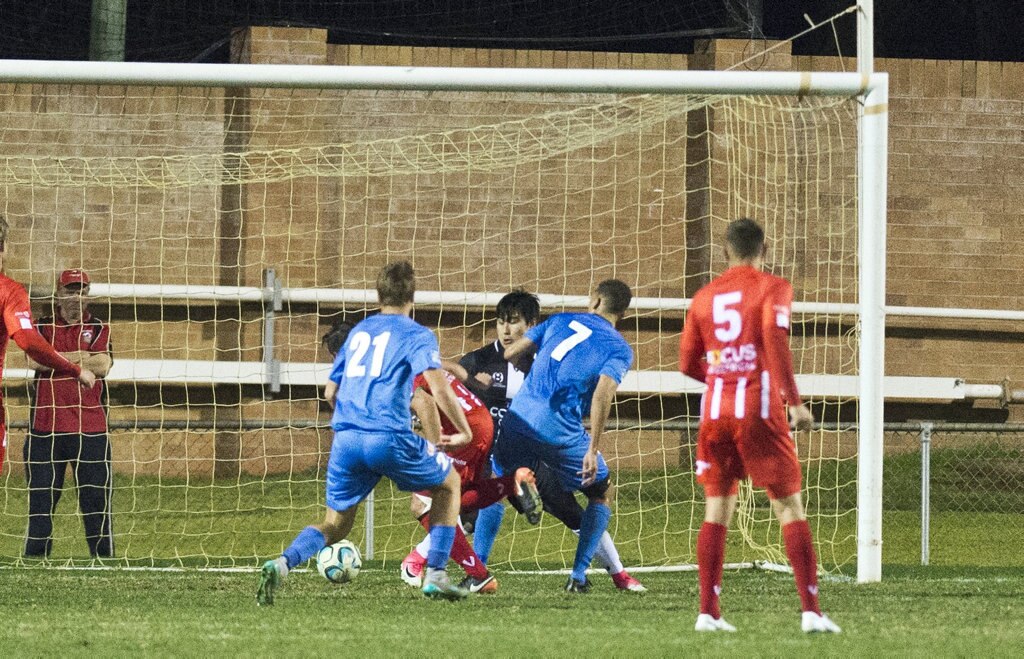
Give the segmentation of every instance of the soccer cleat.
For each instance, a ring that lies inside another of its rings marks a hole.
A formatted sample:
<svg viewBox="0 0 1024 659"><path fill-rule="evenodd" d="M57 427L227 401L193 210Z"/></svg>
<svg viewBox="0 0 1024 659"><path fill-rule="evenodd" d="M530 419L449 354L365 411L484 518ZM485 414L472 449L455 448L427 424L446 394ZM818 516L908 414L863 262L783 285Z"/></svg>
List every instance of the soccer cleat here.
<svg viewBox="0 0 1024 659"><path fill-rule="evenodd" d="M565 587L565 591L569 593L582 594L587 594L590 592L591 586L590 582L588 578L581 581L577 581L570 575Z"/></svg>
<svg viewBox="0 0 1024 659"><path fill-rule="evenodd" d="M635 592L646 592L647 589L636 579L624 570L616 574L611 575L614 585L620 590Z"/></svg>
<svg viewBox="0 0 1024 659"><path fill-rule="evenodd" d="M694 629L699 632L716 632L720 631L729 632L737 632L736 628L722 618L715 618L709 614L702 613L697 618Z"/></svg>
<svg viewBox="0 0 1024 659"><path fill-rule="evenodd" d="M516 493L510 497L516 508L526 516L528 522L532 525L536 525L540 522L543 510L543 505L538 491L535 484L535 477L533 471L523 466L515 472Z"/></svg>
<svg viewBox="0 0 1024 659"><path fill-rule="evenodd" d="M423 573L426 563L426 559L421 556L417 552L413 551L401 562L400 573L401 578L408 586L419 588L423 586Z"/></svg>
<svg viewBox="0 0 1024 659"><path fill-rule="evenodd" d="M259 585L256 597L258 606L270 606L274 604L274 594L276 589L280 587L281 583L281 579L276 560L267 560L262 567Z"/></svg>
<svg viewBox="0 0 1024 659"><path fill-rule="evenodd" d="M801 628L804 633L841 633L840 627L823 614L819 614L812 611L804 611L802 614Z"/></svg>
<svg viewBox="0 0 1024 659"><path fill-rule="evenodd" d="M468 596L469 591L452 584L446 571L442 570L438 570L428 569L427 574L422 590L425 597L432 599L445 599L451 601L456 601L464 599Z"/></svg>
<svg viewBox="0 0 1024 659"><path fill-rule="evenodd" d="M467 576L459 585L460 588L467 590L471 593L488 594L495 594L498 590L498 582L492 574L488 574L483 580L472 576Z"/></svg>

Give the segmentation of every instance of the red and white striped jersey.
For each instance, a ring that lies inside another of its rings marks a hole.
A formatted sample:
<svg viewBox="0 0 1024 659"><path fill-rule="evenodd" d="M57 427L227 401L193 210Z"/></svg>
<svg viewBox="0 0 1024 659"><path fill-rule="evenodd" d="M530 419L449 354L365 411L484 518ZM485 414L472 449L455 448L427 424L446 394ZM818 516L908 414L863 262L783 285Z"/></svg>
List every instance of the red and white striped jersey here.
<svg viewBox="0 0 1024 659"><path fill-rule="evenodd" d="M680 368L683 373L708 385L702 404L702 420L729 418L743 419L755 414L764 419L785 412L785 406L801 404L793 372L792 357L788 343L793 289L787 281L749 266L737 266L729 269L697 292L685 320L680 346Z"/></svg>

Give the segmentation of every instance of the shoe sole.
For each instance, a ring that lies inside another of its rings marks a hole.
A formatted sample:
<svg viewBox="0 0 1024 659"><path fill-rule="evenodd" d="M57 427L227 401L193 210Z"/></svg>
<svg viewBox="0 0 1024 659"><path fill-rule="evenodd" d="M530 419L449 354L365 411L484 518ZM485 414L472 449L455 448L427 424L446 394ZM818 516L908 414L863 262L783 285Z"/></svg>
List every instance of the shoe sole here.
<svg viewBox="0 0 1024 659"><path fill-rule="evenodd" d="M428 584L422 588L423 595L430 599L442 599L450 601L459 601L464 599L468 596L469 592L456 587L452 587L448 589L441 588L432 584Z"/></svg>

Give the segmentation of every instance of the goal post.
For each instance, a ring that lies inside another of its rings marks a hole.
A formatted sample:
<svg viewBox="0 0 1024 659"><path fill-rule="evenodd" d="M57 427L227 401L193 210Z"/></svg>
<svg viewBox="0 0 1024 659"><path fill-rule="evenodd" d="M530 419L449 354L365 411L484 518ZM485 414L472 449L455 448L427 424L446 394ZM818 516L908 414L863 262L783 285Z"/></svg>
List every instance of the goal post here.
<svg viewBox="0 0 1024 659"><path fill-rule="evenodd" d="M436 328L448 357L467 352L491 337L489 309L495 298L517 284L541 293L546 313L574 306L605 275L627 279L642 301L624 331L637 353L636 381L668 382L687 294L683 266L698 252L701 277L716 274L723 224L741 213L763 220L774 252L773 271L812 287L797 294L809 332L825 327L821 339L794 337L800 374L859 376L857 449L839 423L848 394L820 402L829 427L800 444L814 479L809 503L830 527L819 537L828 566L848 566L855 552L860 581L880 578L886 143L886 75L843 73L170 64L0 61L0 82L8 91L13 127L0 138L0 212L12 219L10 274L30 285L40 306L58 269L79 266L91 270L115 322L115 369L120 345L149 379L118 382L110 414L122 424L175 428L161 436L133 436L121 467L135 475L115 493L115 529L128 562L250 565L320 513L325 438L316 439L317 402L307 380L285 372L280 396L259 387L272 367L262 342L275 341L276 359L287 364L313 364L326 322L368 313L374 270L391 258L412 258L430 301L420 300L420 320ZM691 519L701 497L689 471L695 393L680 398L645 384L621 396L616 421L623 499L615 534L626 562L656 567L688 559L696 531ZM515 524L495 556L515 567L563 563L572 539L549 524L536 531ZM762 501L745 490L740 527L746 560L780 560L779 538ZM378 489L374 533L376 549L391 558L412 539L404 497ZM24 523L25 481L7 469L0 508L0 561L16 560ZM269 333L263 311L271 297L263 278L269 268L285 279ZM183 381L159 387L161 358ZM68 130L95 131L92 143L67 140ZM855 96L869 98L857 135ZM687 143L707 144L708 158L691 158ZM200 477L188 472L190 459L210 466ZM170 546L160 548L142 537L151 530ZM404 118L433 114L438 124ZM161 464L181 464L185 473L169 472ZM317 288L339 289L335 296L319 296ZM179 121L206 112L206 122ZM11 418L26 418L23 402Z"/></svg>

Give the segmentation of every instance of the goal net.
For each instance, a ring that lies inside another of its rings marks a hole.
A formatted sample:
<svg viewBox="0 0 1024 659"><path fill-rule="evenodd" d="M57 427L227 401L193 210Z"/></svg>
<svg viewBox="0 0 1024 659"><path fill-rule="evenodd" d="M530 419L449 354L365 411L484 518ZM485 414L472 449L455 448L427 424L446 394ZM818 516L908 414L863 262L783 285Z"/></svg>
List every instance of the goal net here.
<svg viewBox="0 0 1024 659"><path fill-rule="evenodd" d="M279 552L298 530L322 517L329 411L316 397L329 366L319 338L339 318L358 320L374 308L372 290L378 268L394 259L410 259L419 274L416 320L436 330L445 356L455 358L494 339L493 301L515 286L541 294L545 313L578 308L595 283L614 276L631 284L638 301L620 327L636 353L634 368L618 396L605 451L618 490L610 531L627 566L692 564L703 499L692 469L700 388L678 375L677 350L687 297L724 267L722 239L726 223L744 214L765 223L770 245L769 268L794 282L797 304L792 342L797 372L823 427L796 439L805 471L806 499L825 568L850 566L856 551L856 434L844 428L853 417L853 396L822 386L820 376L857 374L856 316L841 304L857 303L856 104L841 97L292 89L3 84L4 129L0 130L0 210L11 226L4 263L8 276L29 286L36 316L50 315L55 276L64 268L81 267L93 278L91 311L112 326L114 366L107 380L113 474L112 516L118 565L250 566ZM29 420L32 376L19 350L10 351L3 378L9 431L8 463L0 479L0 562L20 562L27 529L28 497L22 447ZM509 514L491 558L501 568L559 568L571 564L576 537L548 515L536 528ZM373 557L395 566L421 536L405 496L384 480L373 496ZM731 533L727 561L784 561L779 532L763 495L744 489L737 532ZM53 562L89 562L70 470L53 517ZM366 543L362 516L351 538Z"/></svg>

